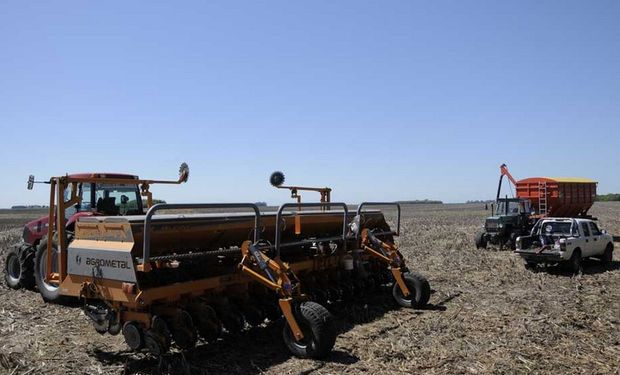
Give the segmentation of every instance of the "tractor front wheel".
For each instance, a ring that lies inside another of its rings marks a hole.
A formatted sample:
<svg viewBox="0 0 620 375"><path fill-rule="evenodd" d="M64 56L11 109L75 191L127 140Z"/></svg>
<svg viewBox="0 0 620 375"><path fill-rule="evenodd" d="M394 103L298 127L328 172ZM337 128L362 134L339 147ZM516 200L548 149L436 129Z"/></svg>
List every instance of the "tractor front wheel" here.
<svg viewBox="0 0 620 375"><path fill-rule="evenodd" d="M296 342L293 332L286 321L283 332L283 338L286 346L296 357L318 359L328 356L334 346L337 332L332 315L326 308L319 304L314 302L304 302L299 306L299 310L295 317L302 331L304 338Z"/></svg>
<svg viewBox="0 0 620 375"><path fill-rule="evenodd" d="M21 288L32 289L34 286L33 261L30 247L15 248L10 249L6 257L4 273L6 284L13 289L19 289Z"/></svg>

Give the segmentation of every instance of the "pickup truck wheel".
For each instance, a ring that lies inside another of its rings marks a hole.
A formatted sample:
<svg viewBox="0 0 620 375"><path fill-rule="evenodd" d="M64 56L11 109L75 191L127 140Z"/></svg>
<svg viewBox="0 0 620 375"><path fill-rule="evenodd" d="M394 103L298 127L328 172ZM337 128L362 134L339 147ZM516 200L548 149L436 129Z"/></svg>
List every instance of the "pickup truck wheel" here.
<svg viewBox="0 0 620 375"><path fill-rule="evenodd" d="M605 265L610 265L613 259L613 246L610 242L610 244L608 244L601 258L600 257L601 262Z"/></svg>
<svg viewBox="0 0 620 375"><path fill-rule="evenodd" d="M582 261L581 252L579 249L575 249L569 261L568 262L569 270L574 274L578 274L582 269Z"/></svg>
<svg viewBox="0 0 620 375"><path fill-rule="evenodd" d="M486 249L487 245L487 243L484 232L479 232L481 233L477 233L475 237L475 244L477 249Z"/></svg>

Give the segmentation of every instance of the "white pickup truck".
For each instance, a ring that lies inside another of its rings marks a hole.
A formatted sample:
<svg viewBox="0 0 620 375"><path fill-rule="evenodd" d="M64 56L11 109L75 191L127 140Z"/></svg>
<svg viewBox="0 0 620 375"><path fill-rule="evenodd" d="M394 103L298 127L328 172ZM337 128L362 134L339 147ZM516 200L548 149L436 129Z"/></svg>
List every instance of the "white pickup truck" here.
<svg viewBox="0 0 620 375"><path fill-rule="evenodd" d="M589 219L563 218L543 218L536 223L529 236L517 237L515 253L519 254L525 261L526 267L530 268L540 263L550 264L565 263L573 273L578 273L581 269L581 262L583 258L594 257L605 263L611 263L613 256L613 237L604 231L599 229L595 221Z"/></svg>

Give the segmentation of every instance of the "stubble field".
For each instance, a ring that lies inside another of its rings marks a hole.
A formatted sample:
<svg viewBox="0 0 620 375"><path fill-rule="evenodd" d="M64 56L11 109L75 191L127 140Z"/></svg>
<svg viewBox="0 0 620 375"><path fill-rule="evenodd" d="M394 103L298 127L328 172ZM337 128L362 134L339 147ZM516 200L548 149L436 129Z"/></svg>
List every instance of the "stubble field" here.
<svg viewBox="0 0 620 375"><path fill-rule="evenodd" d="M616 251L611 267L604 268L595 260L585 262L583 274L573 276L555 268L536 272L525 271L521 260L508 251L478 250L473 247L473 237L487 213L481 205L411 205L403 209L403 232L398 242L412 269L427 275L433 291L428 310L397 309L388 294L334 310L340 331L332 356L325 361L302 360L291 357L281 341L281 325L277 323L248 330L236 336L226 335L215 344L201 344L194 350L174 358L175 367L183 362L196 374L218 374L241 373L253 374L412 373L442 374L519 373L589 373L620 374L620 252ZM128 352L121 336L99 336L78 307L47 304L33 291L14 291L2 284L0 288L0 373L13 374L94 374L153 373L158 367L156 361ZM9 245L19 241L22 225L27 221L41 216L41 212L0 211L0 255L3 261ZM620 236L620 203L596 203L591 212L610 233Z"/></svg>

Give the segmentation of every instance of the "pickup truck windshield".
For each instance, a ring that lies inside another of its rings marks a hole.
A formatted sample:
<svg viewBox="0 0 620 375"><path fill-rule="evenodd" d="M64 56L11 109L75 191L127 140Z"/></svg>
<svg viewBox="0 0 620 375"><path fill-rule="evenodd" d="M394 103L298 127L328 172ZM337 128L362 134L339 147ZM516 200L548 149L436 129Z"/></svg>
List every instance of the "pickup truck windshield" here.
<svg viewBox="0 0 620 375"><path fill-rule="evenodd" d="M570 236L571 232L572 222L544 222L542 226L541 234L546 235L565 235Z"/></svg>

